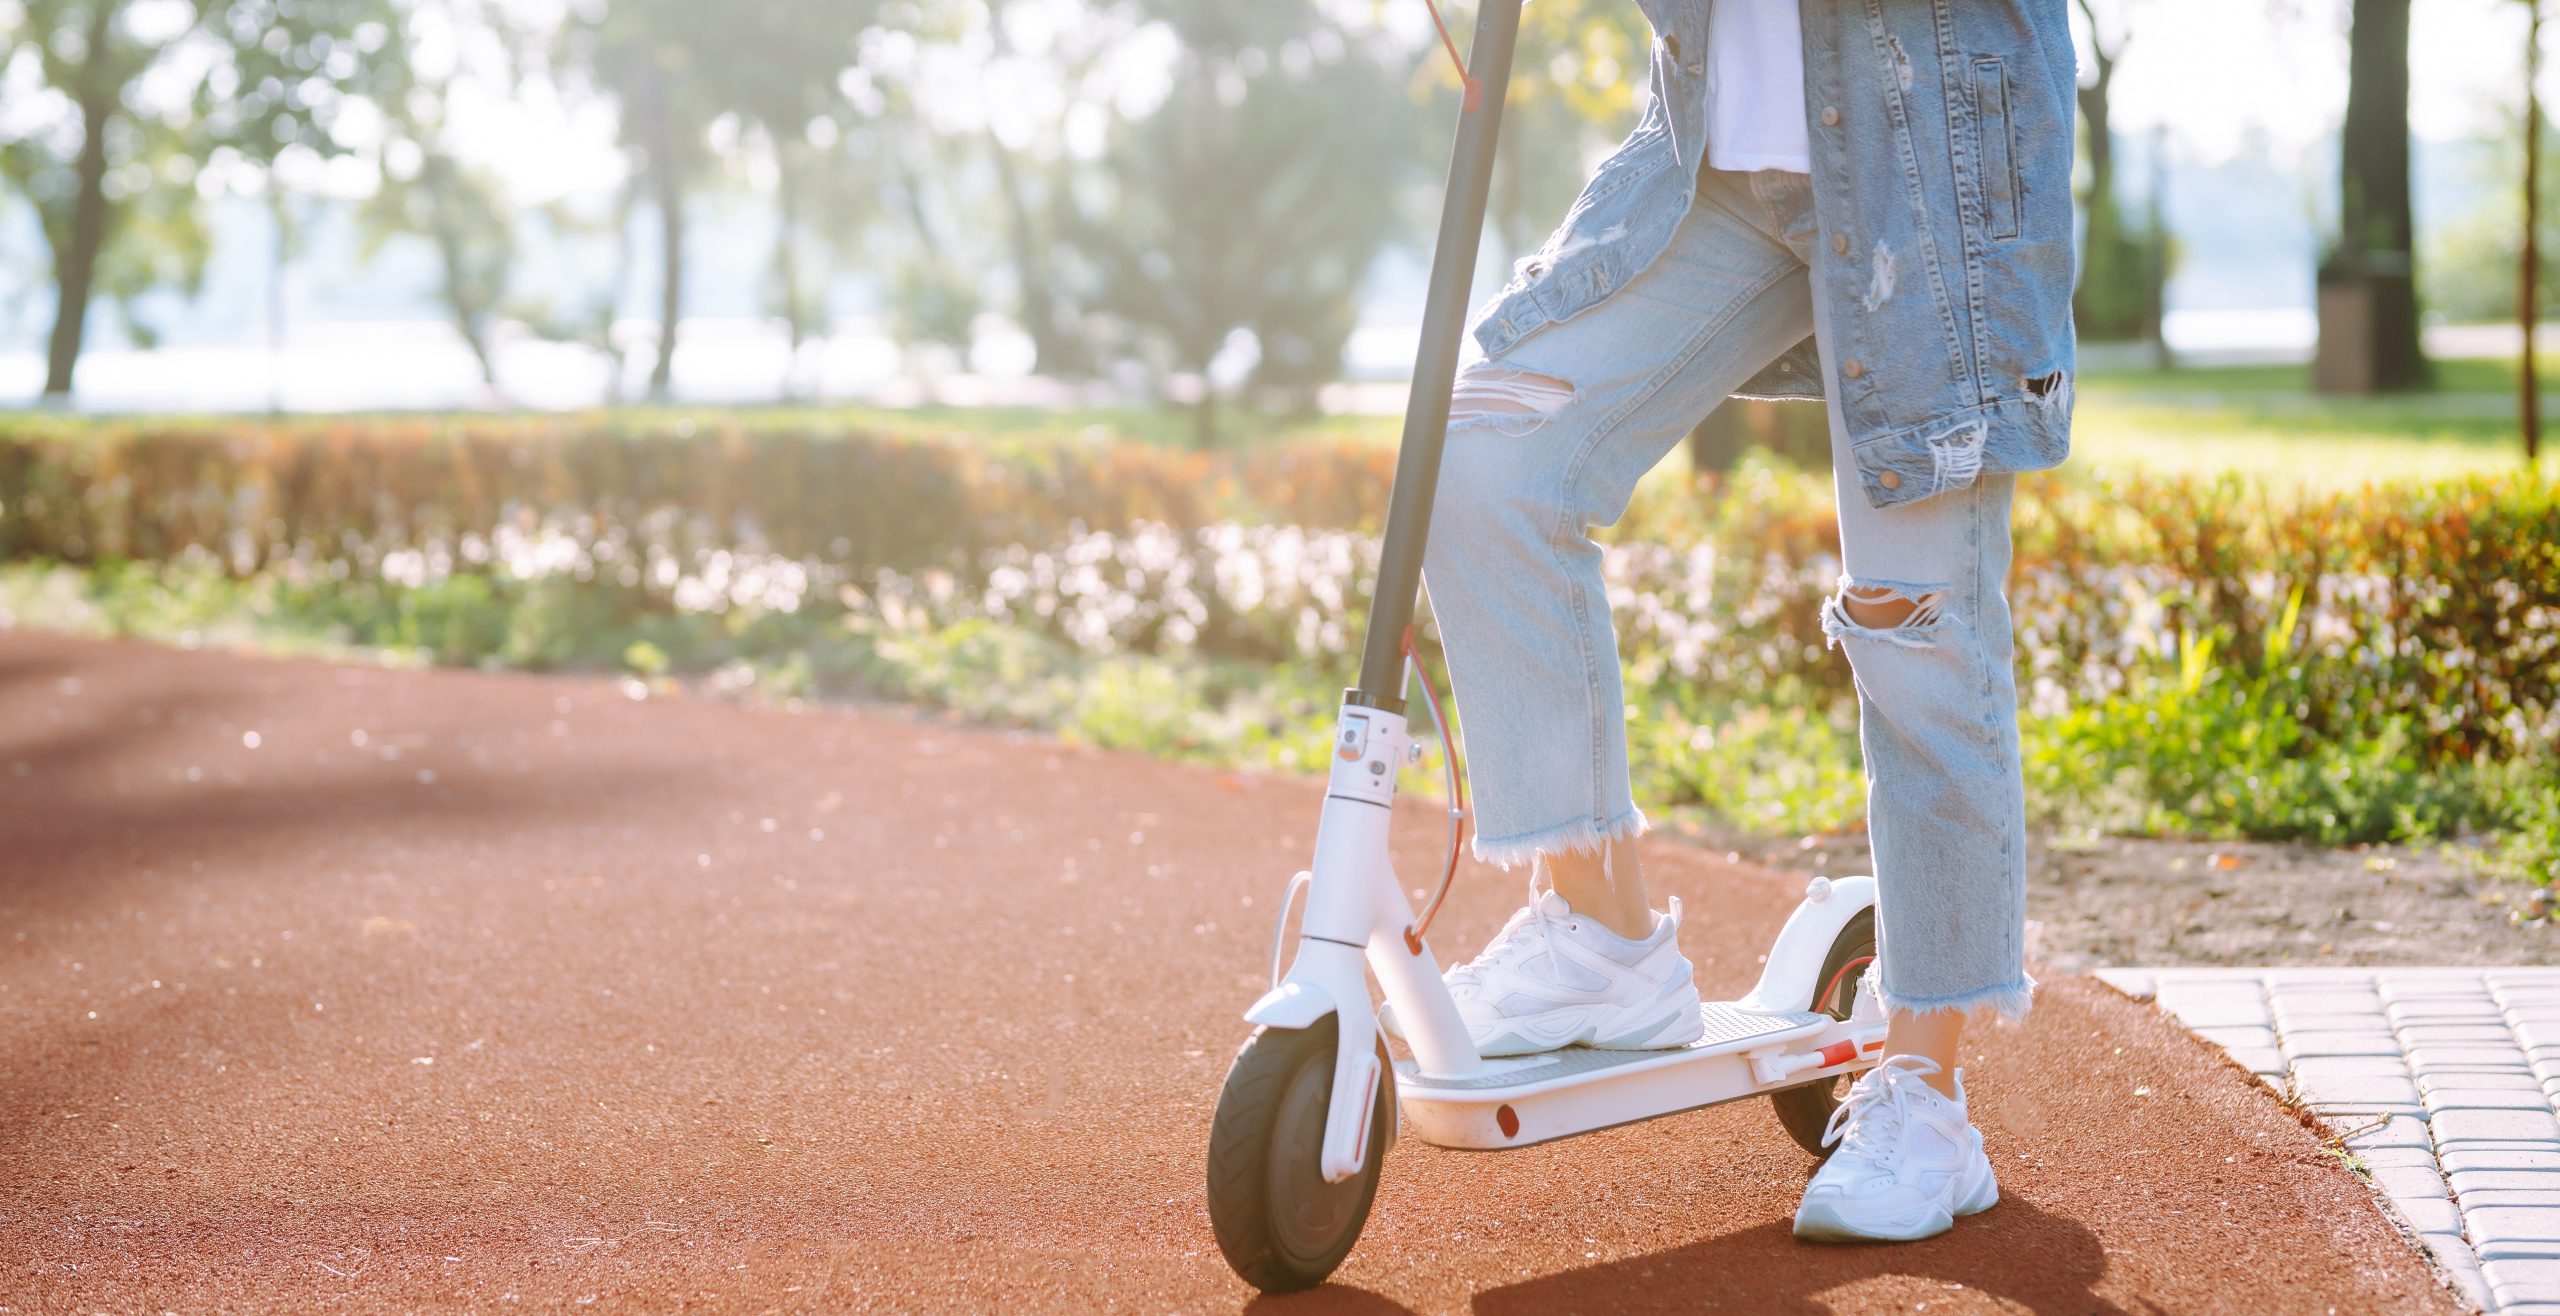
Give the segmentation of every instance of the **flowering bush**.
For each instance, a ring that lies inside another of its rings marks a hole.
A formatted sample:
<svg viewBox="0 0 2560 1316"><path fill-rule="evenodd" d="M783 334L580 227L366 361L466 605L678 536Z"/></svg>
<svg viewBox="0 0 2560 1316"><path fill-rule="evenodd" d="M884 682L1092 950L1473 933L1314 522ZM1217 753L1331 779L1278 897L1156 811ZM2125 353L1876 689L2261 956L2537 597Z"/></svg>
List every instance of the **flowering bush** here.
<svg viewBox="0 0 2560 1316"><path fill-rule="evenodd" d="M49 418L0 427L0 554L90 570L94 600L157 625L237 607L347 642L417 649L445 662L748 668L783 686L868 691L1065 728L1098 740L1208 758L1308 766L1333 694L1353 669L1393 454L1362 445L1299 445L1217 457L1083 441L986 446L746 425L625 433L602 421L424 421L271 428L97 428ZM2560 725L2560 490L2526 479L2387 484L2351 493L2283 494L2236 479L2099 482L2036 476L2021 486L2013 578L2031 794L2056 817L2109 828L2353 839L2428 836L2547 817ZM1749 464L1716 482L1650 484L1606 539L1604 568L1618 616L1640 790L1650 806L1698 804L1753 828L1825 829L1853 823L1861 800L1849 667L1824 647L1816 611L1840 573L1827 478Z"/></svg>

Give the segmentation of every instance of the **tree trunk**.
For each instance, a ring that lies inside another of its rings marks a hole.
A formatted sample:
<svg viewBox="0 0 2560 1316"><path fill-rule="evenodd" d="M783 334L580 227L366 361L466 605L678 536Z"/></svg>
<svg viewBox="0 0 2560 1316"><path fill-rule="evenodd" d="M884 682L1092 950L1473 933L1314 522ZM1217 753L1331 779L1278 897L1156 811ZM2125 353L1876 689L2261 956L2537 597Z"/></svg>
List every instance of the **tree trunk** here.
<svg viewBox="0 0 2560 1316"><path fill-rule="evenodd" d="M51 400L67 399L71 391L75 366L84 344L86 315L109 220L109 204L104 191L107 131L118 104L106 66L112 57L110 24L116 7L100 3L94 9L88 35L88 62L80 102L84 138L76 161L77 191L71 224L64 242L56 251L57 311L49 346L44 396Z"/></svg>
<svg viewBox="0 0 2560 1316"><path fill-rule="evenodd" d="M282 189L271 167L268 178L270 211L274 238L270 254L267 317L270 385L269 410L272 415L283 412L283 377L285 342L286 273L290 240L288 208Z"/></svg>
<svg viewBox="0 0 2560 1316"><path fill-rule="evenodd" d="M2520 420L2528 469L2538 469L2540 448L2538 365L2534 336L2538 324L2537 287L2541 262L2536 230L2539 222L2539 167L2541 111L2536 83L2540 68L2541 0L2530 0L2525 75L2525 162L2523 174L2523 224L2518 313L2521 341L2519 392Z"/></svg>
<svg viewBox="0 0 2560 1316"><path fill-rule="evenodd" d="M1061 329L1050 271L1011 151L990 130L988 137L998 182L1006 205L1015 270L1021 289L1020 308L1025 330L1033 340L1035 351L1034 374L1079 377L1092 373L1092 361L1081 340Z"/></svg>
<svg viewBox="0 0 2560 1316"><path fill-rule="evenodd" d="M800 206L796 171L790 162L788 144L774 141L776 171L776 230L774 257L774 274L786 324L787 340L786 364L778 393L781 400L788 402L797 396L796 380L800 351L807 336L808 309L805 305L797 254Z"/></svg>
<svg viewBox="0 0 2560 1316"><path fill-rule="evenodd" d="M444 273L443 284L444 297L457 331L474 357L484 381L494 392L497 388L492 349L487 337L485 316L466 284L464 242L459 232L450 223L439 223L433 233Z"/></svg>
<svg viewBox="0 0 2560 1316"><path fill-rule="evenodd" d="M1215 390L1211 383L1207 367L1204 362L1199 374L1200 394L1193 410L1194 448L1203 453L1215 451L1217 445L1215 417L1216 399Z"/></svg>
<svg viewBox="0 0 2560 1316"><path fill-rule="evenodd" d="M2340 245L2326 273L2332 286L2361 287L2369 326L2354 347L2376 391L2423 387L2428 372L2420 347L2414 273L2408 113L2410 0L2354 0L2350 37L2350 79L2341 147Z"/></svg>
<svg viewBox="0 0 2560 1316"><path fill-rule="evenodd" d="M650 381L650 394L654 400L665 401L671 396L672 366L681 314L684 215L681 179L674 160L653 161L651 167L662 224L660 331L655 362Z"/></svg>

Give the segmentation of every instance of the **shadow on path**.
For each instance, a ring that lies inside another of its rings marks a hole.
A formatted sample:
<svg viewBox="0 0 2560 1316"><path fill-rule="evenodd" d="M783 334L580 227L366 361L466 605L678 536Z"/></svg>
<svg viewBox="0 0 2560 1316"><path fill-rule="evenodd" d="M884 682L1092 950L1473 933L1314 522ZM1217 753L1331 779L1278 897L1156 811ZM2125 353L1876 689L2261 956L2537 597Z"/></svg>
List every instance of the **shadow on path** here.
<svg viewBox="0 0 2560 1316"><path fill-rule="evenodd" d="M2098 1240L2085 1226L2012 1195L1991 1211L1969 1218L1948 1234L1914 1244L1850 1247L1798 1243L1784 1219L1655 1254L1590 1266L1481 1292L1472 1307L1481 1316L1537 1316L1566 1311L1716 1311L1824 1314L1867 1310L1873 1298L1846 1298L1836 1307L1823 1295L1870 1280L1918 1280L1940 1290L1952 1284L2041 1313L2099 1316L2136 1316L2093 1290L2108 1266Z"/></svg>

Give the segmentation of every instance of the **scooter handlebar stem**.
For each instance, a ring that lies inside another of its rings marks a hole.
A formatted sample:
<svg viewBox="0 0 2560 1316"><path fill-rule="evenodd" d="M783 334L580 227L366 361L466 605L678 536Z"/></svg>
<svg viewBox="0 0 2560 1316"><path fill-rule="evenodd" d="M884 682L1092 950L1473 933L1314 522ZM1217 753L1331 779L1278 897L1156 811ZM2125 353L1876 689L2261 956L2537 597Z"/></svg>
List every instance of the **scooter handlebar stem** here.
<svg viewBox="0 0 2560 1316"><path fill-rule="evenodd" d="M1345 702L1402 713L1402 637L1413 619L1454 382L1518 32L1522 0L1485 0L1479 11L1464 70L1469 92L1453 149L1374 593L1358 685Z"/></svg>

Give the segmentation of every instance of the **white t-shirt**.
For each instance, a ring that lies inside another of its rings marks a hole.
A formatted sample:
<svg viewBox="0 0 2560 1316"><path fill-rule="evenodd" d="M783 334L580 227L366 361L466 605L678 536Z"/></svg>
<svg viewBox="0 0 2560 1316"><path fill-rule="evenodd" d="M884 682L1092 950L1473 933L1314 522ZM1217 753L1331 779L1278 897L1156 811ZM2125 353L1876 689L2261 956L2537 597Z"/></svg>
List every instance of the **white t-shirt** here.
<svg viewBox="0 0 2560 1316"><path fill-rule="evenodd" d="M1732 171L1780 170L1810 172L1799 0L1716 0L1710 7L1707 94L1708 156L1712 167Z"/></svg>

